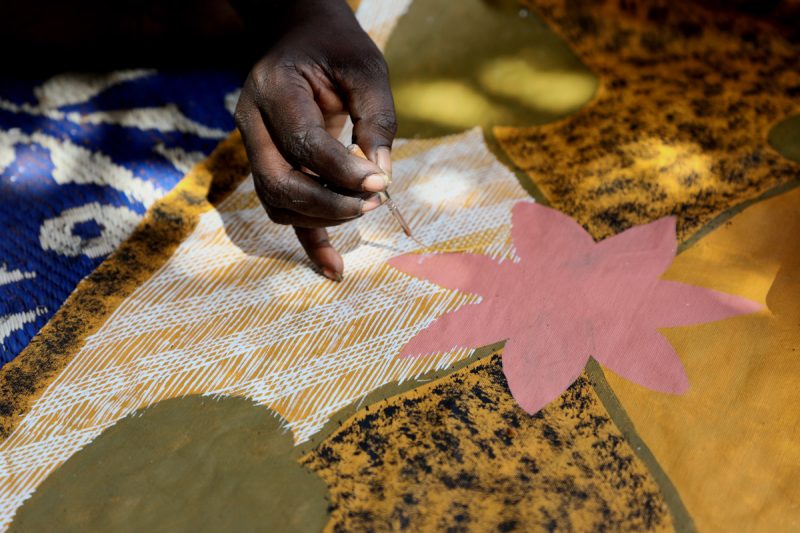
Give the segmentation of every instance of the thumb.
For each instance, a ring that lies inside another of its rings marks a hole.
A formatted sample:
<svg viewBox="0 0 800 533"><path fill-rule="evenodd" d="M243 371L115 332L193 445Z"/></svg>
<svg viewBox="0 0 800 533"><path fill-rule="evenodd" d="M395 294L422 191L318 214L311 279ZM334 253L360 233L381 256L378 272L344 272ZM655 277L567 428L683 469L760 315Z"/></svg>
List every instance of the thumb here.
<svg viewBox="0 0 800 533"><path fill-rule="evenodd" d="M294 230L299 241L310 259L322 275L334 281L338 282L342 280L343 268L343 261L341 256L332 245L329 240L326 228L307 228L295 227Z"/></svg>

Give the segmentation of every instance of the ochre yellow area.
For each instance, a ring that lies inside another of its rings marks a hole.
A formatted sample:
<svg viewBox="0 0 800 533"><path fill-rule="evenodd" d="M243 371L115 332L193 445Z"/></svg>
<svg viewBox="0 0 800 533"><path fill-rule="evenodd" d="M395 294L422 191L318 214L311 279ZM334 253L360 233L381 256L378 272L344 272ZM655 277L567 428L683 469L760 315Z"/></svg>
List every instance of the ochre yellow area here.
<svg viewBox="0 0 800 533"><path fill-rule="evenodd" d="M800 165L784 157L766 142L774 124L800 112L800 102L794 93L800 84L797 49L763 22L731 10L709 10L690 1L652 0L645 2L565 2L561 0L526 0L572 48L580 59L598 77L599 87L592 101L565 119L538 126L493 128L496 139L514 163L527 173L551 205L572 215L598 239L667 215L677 215L679 237L686 239L722 212L773 187L798 180ZM543 88L548 76L555 76L549 93L550 105L576 100L570 91L586 94L588 81L555 71L534 73ZM507 72L526 73L521 61L487 67L483 73L502 84ZM795 153L784 145L793 130L788 122L770 137L774 146L789 158Z"/></svg>
<svg viewBox="0 0 800 533"><path fill-rule="evenodd" d="M0 443L8 437L34 401L82 347L87 336L95 332L119 305L170 258L177 247L194 229L201 214L210 210L249 174L249 165L240 135L234 131L208 158L191 169L171 192L151 206L144 218L132 234L91 274L81 282L59 310L15 359L0 369ZM388 36L390 25L369 34L380 45ZM349 4L355 11L361 0L348 0Z"/></svg>
<svg viewBox="0 0 800 533"><path fill-rule="evenodd" d="M35 399L69 362L84 344L86 336L96 332L109 315L141 284L168 260L181 242L192 232L201 214L211 209L213 203L223 197L247 174L249 167L239 133L234 133L217 147L210 157L193 168L170 193L153 205L130 237L91 274L80 283L61 308L18 357L0 369L0 442L8 436Z"/></svg>
<svg viewBox="0 0 800 533"><path fill-rule="evenodd" d="M150 277L141 281L131 294L122 293L113 314L86 339L76 341L77 351L31 407L26 417L0 446L0 529L10 518L15 508L56 468L106 428L136 410L170 398L196 394L243 396L273 409L287 420L296 442L305 442L322 429L333 413L386 384L406 381L437 368L446 368L469 354L464 348L421 358L399 359L395 356L408 339L435 317L475 300L474 296L426 284L387 265L387 258L419 248L407 239L386 209L330 230L331 240L342 253L347 268L343 282L335 284L312 271L291 229L274 224L264 215L251 181L246 181L214 209L204 195L214 182L220 152L194 170L199 180L197 194L177 197L181 203L157 207L161 224L171 225L166 209L188 235ZM478 129L463 134L434 140L397 143L393 152L395 163L393 189L406 217L426 242L441 248L468 247L475 252L509 258L510 209L526 195L513 176L488 150ZM80 293L98 295L115 287L94 283ZM71 307L60 316L84 316L96 308ZM47 455L24 452L34 448L47 450ZM140 233L136 240L158 247ZM234 158L242 146L233 139Z"/></svg>
<svg viewBox="0 0 800 533"><path fill-rule="evenodd" d="M663 331L681 357L692 387L684 397L655 393L608 373L609 381L642 437L674 484L700 531L787 531L800 529L800 392L800 244L800 189L751 206L678 256L666 275L668 279L704 286L754 299L767 305L763 312L699 326L670 329Z"/></svg>
<svg viewBox="0 0 800 533"><path fill-rule="evenodd" d="M301 461L329 484L331 516L327 531L366 531L375 530L444 531L455 526L464 531L673 531L673 524L660 487L611 419L585 376L534 417L523 411L512 397L503 376L500 355L494 354L439 380L394 397L355 414Z"/></svg>

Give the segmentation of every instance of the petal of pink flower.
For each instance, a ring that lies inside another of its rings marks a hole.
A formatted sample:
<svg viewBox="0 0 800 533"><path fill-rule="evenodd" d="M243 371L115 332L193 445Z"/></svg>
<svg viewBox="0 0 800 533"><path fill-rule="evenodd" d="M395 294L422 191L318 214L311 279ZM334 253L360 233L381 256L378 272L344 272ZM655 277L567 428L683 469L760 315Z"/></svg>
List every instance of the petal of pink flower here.
<svg viewBox="0 0 800 533"><path fill-rule="evenodd" d="M671 217L630 229L597 244L574 220L554 210L527 202L514 205L512 235L520 263L496 262L489 258L465 254L422 256L401 256L390 261L396 268L446 287L481 295L483 300L443 316L411 340L402 352L406 355L448 351L456 347L476 347L508 338L503 357L504 371L513 394L523 408L532 414L558 396L579 376L589 355L593 355L609 369L650 389L678 394L688 390L688 379L679 357L657 328L706 322L757 311L761 306L738 297L658 279L673 260L676 249L675 219Z"/></svg>
<svg viewBox="0 0 800 533"><path fill-rule="evenodd" d="M573 219L559 211L535 203L520 201L513 206L512 213L512 236L516 254L524 260L541 262L553 257L560 257L571 251L563 249L566 242L574 249L587 249L595 244L591 236Z"/></svg>
<svg viewBox="0 0 800 533"><path fill-rule="evenodd" d="M625 336L608 347L599 348L594 357L606 367L627 379L654 390L675 394L685 393L689 387L688 377L682 364L670 343L654 329L644 330L639 328L628 330Z"/></svg>
<svg viewBox="0 0 800 533"><path fill-rule="evenodd" d="M530 333L515 336L507 341L502 354L503 369L512 395L526 412L534 414L558 397L579 377L589 357L583 344L572 337L546 336Z"/></svg>
<svg viewBox="0 0 800 533"><path fill-rule="evenodd" d="M658 277L664 272L674 259L677 247L676 233L675 229L676 221L675 217L669 216L647 224L631 228L598 243L596 247L596 253L617 263L629 264L631 269Z"/></svg>
<svg viewBox="0 0 800 533"><path fill-rule="evenodd" d="M747 299L701 287L684 284L678 282L661 280L656 286L651 297L652 303L646 310L645 323L654 328L688 325L715 321L743 314L753 313L763 309L763 306Z"/></svg>
<svg viewBox="0 0 800 533"><path fill-rule="evenodd" d="M449 253L447 254L406 254L389 259L389 264L395 268L419 278L428 280L436 284L449 289L485 296L493 292L493 288L503 277L510 276L514 265L511 261L498 262L487 256L474 254Z"/></svg>
<svg viewBox="0 0 800 533"><path fill-rule="evenodd" d="M438 318L412 338L402 349L400 357L412 357L422 355L447 352L455 348L476 348L507 339L508 334L505 330L506 324L504 314L495 312L492 305L467 304Z"/></svg>

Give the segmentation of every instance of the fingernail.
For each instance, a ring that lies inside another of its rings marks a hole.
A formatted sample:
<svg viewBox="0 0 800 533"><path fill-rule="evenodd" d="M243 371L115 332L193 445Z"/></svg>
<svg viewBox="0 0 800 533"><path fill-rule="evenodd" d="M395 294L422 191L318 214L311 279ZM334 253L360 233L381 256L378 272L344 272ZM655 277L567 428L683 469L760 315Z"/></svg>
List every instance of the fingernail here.
<svg viewBox="0 0 800 533"><path fill-rule="evenodd" d="M365 154L357 144L352 144L347 147L347 149L351 154L355 155L364 159L367 159Z"/></svg>
<svg viewBox="0 0 800 533"><path fill-rule="evenodd" d="M325 277L333 281L341 282L343 278L341 274L328 267L322 267L321 272Z"/></svg>
<svg viewBox="0 0 800 533"><path fill-rule="evenodd" d="M388 184L388 176L384 174L373 174L368 176L363 180L362 185L362 190L370 192L377 192L385 190Z"/></svg>
<svg viewBox="0 0 800 533"><path fill-rule="evenodd" d="M367 199L362 203L362 210L361 208L362 213L365 213L381 206L382 204L382 199L379 194L374 195Z"/></svg>
<svg viewBox="0 0 800 533"><path fill-rule="evenodd" d="M389 179L389 183L391 183L392 173L392 169L391 152L388 147L379 147L376 151L376 155L377 163L378 167L382 169Z"/></svg>

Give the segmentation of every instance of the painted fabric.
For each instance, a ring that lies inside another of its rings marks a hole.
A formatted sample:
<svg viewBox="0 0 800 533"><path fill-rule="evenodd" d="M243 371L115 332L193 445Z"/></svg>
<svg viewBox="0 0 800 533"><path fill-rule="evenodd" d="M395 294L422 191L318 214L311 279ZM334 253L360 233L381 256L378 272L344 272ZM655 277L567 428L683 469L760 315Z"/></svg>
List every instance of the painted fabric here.
<svg viewBox="0 0 800 533"><path fill-rule="evenodd" d="M79 286L19 356L0 370L0 527L25 530L57 523L65 529L195 529L200 523L241 530L293 530L303 523L323 530L584 531L792 531L800 521L797 386L798 317L800 164L791 160L791 98L797 82L788 42L757 20L737 13L662 3L532 1L524 3L363 0L358 18L391 59L402 61L399 40L419 27L459 27L453 37L504 41L473 63L445 60L452 69L437 72L436 58L395 70L405 90L398 114L415 118L394 151L394 197L428 249L408 240L383 208L330 232L348 268L343 282L337 285L312 273L290 230L268 223L253 192L241 139L233 133L146 212L139 225ZM425 266L468 256L496 269L561 260L553 273L538 268L511 288L494 271ZM580 89L541 115L547 87L514 82L513 72L540 73L566 92L572 80ZM498 305L455 331L470 343L451 343L449 319L488 305L501 292L513 305ZM557 288L593 289L610 279L617 288L598 303ZM533 123L508 125L503 111L527 104ZM559 37L558 54L524 43L528 22L538 45ZM455 104L431 115L418 112L449 96ZM457 127L457 134L427 138L421 132ZM514 39L499 39L504 22L514 27ZM172 498L151 498L154 484ZM602 304L604 316L585 318L597 305ZM543 317L534 329L521 316ZM655 293L637 300L641 284ZM722 117L719 105L740 105ZM556 282L577 271L577 283ZM474 113L462 101L486 105ZM467 46L442 49L457 56ZM641 322L647 334L630 333Z"/></svg>
<svg viewBox="0 0 800 533"><path fill-rule="evenodd" d="M13 359L51 317L82 278L91 272L130 233L147 209L175 185L192 165L203 159L233 126L231 109L239 76L224 72L165 73L148 70L129 70L100 75L62 74L47 79L23 82L0 78L0 226L4 231L0 244L0 366Z"/></svg>
<svg viewBox="0 0 800 533"><path fill-rule="evenodd" d="M693 2L652 1L623 8L613 1L570 4L559 0L532 3L570 44L599 79L597 93L590 103L565 120L533 128L495 128L494 132L507 154L528 174L551 205L571 215L596 238L607 237L636 224L642 224L664 216L676 215L679 240L687 239L720 213L777 186L797 182L798 164L783 157L765 141L777 122L800 112L800 75L797 46L776 35L774 28L757 19L726 10L707 10Z"/></svg>
<svg viewBox="0 0 800 533"><path fill-rule="evenodd" d="M334 413L388 382L409 380L430 370L446 367L469 353L465 348L425 359L401 360L391 355L438 313L454 309L474 297L408 277L386 265L386 259L416 247L385 210L331 230L331 238L340 244L349 274L341 284L331 284L306 265L291 228L273 224L264 214L249 178L214 210L201 215L196 227L154 276L138 287L94 334L38 400L26 420L39 422L21 426L1 445L9 464L0 486L11 490L1 505L6 516L58 465L122 417L165 399L193 394L220 394L245 396L280 413L300 444L319 431ZM436 246L467 246L493 256L509 256L510 206L525 195L515 179L486 149L479 130L438 140L397 142L394 149L393 198L403 205L404 214L419 227L419 237ZM64 402L66 390L83 391ZM31 451L21 456L16 453L23 448Z"/></svg>
<svg viewBox="0 0 800 533"><path fill-rule="evenodd" d="M440 316L402 347L401 358L448 351L454 347L475 348L504 339L503 369L511 391L523 409L533 415L555 399L579 377L590 355L614 372L652 390L683 395L691 387L680 361L657 329L719 320L760 310L756 303L700 287L659 280L675 254L674 218L666 218L628 230L597 243L574 221L553 209L521 201L512 208L512 236L516 256L514 261L496 261L484 255L457 253L435 254L408 254L390 259L390 264L400 270L450 289L480 295L481 301ZM507 309L519 310L510 317Z"/></svg>

